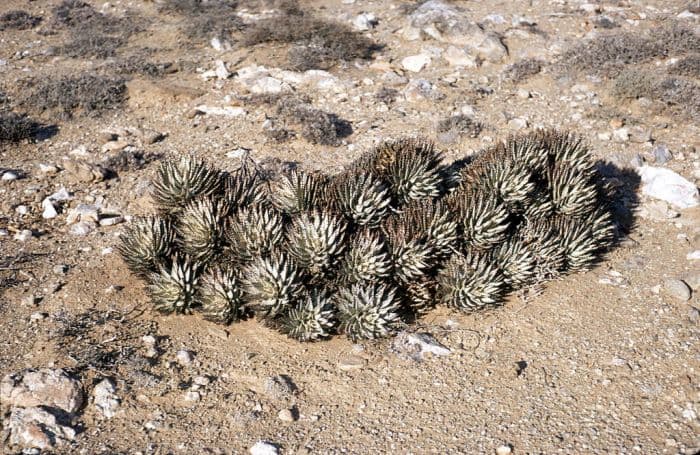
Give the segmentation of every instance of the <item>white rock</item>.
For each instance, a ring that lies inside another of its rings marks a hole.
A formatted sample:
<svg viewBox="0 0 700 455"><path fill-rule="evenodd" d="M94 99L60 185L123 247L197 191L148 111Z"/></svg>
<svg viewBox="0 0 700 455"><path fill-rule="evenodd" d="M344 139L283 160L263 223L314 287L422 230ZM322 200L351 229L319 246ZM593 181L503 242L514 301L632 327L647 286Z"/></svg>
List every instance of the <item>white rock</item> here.
<svg viewBox="0 0 700 455"><path fill-rule="evenodd" d="M279 450L277 446L271 443L264 441L259 441L249 449L250 455L279 455Z"/></svg>
<svg viewBox="0 0 700 455"><path fill-rule="evenodd" d="M18 215L23 216L29 213L29 209L26 205L22 204L15 207L15 211Z"/></svg>
<svg viewBox="0 0 700 455"><path fill-rule="evenodd" d="M692 293L690 287L686 283L681 280L673 278L666 278L663 283L663 287L667 295L682 301L686 301L690 300Z"/></svg>
<svg viewBox="0 0 700 455"><path fill-rule="evenodd" d="M528 127L528 123L526 119L522 118L512 118L508 123L509 128L510 128L514 130L519 130L524 129Z"/></svg>
<svg viewBox="0 0 700 455"><path fill-rule="evenodd" d="M218 79L223 80L228 79L231 75L231 74L228 70L225 63L221 60L217 60L215 63L215 74Z"/></svg>
<svg viewBox="0 0 700 455"><path fill-rule="evenodd" d="M52 201L57 202L72 200L73 198L67 190L63 187L61 187L58 191L47 197Z"/></svg>
<svg viewBox="0 0 700 455"><path fill-rule="evenodd" d="M75 413L83 403L84 397L80 382L72 378L63 369L41 369L37 370L26 370L5 376L0 383L0 398L3 405L23 407L44 406L58 408L68 413Z"/></svg>
<svg viewBox="0 0 700 455"><path fill-rule="evenodd" d="M579 6L581 10L587 13L592 14L600 12L600 7L598 4L590 3L584 3Z"/></svg>
<svg viewBox="0 0 700 455"><path fill-rule="evenodd" d="M94 405L103 416L108 419L112 418L116 413L120 405L120 400L116 394L116 387L114 383L111 379L107 378L101 381L94 387L93 394Z"/></svg>
<svg viewBox="0 0 700 455"><path fill-rule="evenodd" d="M97 223L99 219L98 207L94 205L88 204L78 204L75 208L70 210L66 218L66 223L70 225L79 221Z"/></svg>
<svg viewBox="0 0 700 455"><path fill-rule="evenodd" d="M59 169L57 166L51 164L47 164L39 163L38 166L41 173L48 175L52 175L58 173Z"/></svg>
<svg viewBox="0 0 700 455"><path fill-rule="evenodd" d="M69 232L73 235L80 236L84 236L88 234L93 231L96 227L96 223L84 221L81 221L77 223L72 225Z"/></svg>
<svg viewBox="0 0 700 455"><path fill-rule="evenodd" d="M467 46L483 58L492 62L500 62L507 54L507 50L498 36L485 30L479 25L472 21L467 13L462 9L446 3L440 0L430 0L423 3L410 15L410 19L412 28L421 30L434 39L460 46Z"/></svg>
<svg viewBox="0 0 700 455"><path fill-rule="evenodd" d="M187 402L195 402L200 401L201 397L199 392L190 390L190 391L185 392L183 399Z"/></svg>
<svg viewBox="0 0 700 455"><path fill-rule="evenodd" d="M2 175L1 179L4 181L13 181L19 179L19 175L16 173L12 171L5 171Z"/></svg>
<svg viewBox="0 0 700 455"><path fill-rule="evenodd" d="M660 199L665 201L680 209L685 209L697 206L700 202L700 198L696 185L669 169L644 165L637 170L641 178L642 184L642 193L656 199Z"/></svg>
<svg viewBox="0 0 700 455"><path fill-rule="evenodd" d="M507 445L502 445L495 449L496 455L509 455L513 452L512 451L511 447Z"/></svg>
<svg viewBox="0 0 700 455"><path fill-rule="evenodd" d="M431 56L424 54L419 54L417 55L409 56L402 59L402 64L403 68L409 71L414 72L419 72L426 66L431 63Z"/></svg>
<svg viewBox="0 0 700 455"><path fill-rule="evenodd" d="M10 415L8 425L10 433L10 443L27 449L31 448L43 450L52 450L57 446L73 440L75 436L75 432L72 428L63 425L58 421L54 415L43 409L38 407L30 407L26 408L13 408Z"/></svg>
<svg viewBox="0 0 700 455"><path fill-rule="evenodd" d="M691 252L686 255L686 259L689 260L700 260L700 250L696 250L692 252Z"/></svg>
<svg viewBox="0 0 700 455"><path fill-rule="evenodd" d="M222 51L225 49L224 48L219 38L218 38L215 37L211 39L210 43L213 48L217 51Z"/></svg>
<svg viewBox="0 0 700 455"><path fill-rule="evenodd" d="M484 21L486 22L490 22L494 24L505 24L506 22L505 18L501 15L499 14L489 14L484 17Z"/></svg>
<svg viewBox="0 0 700 455"><path fill-rule="evenodd" d="M457 46L450 45L443 54L443 56L448 63L452 66L457 66L471 68L475 68L477 65L476 58L468 54L464 49L456 47Z"/></svg>
<svg viewBox="0 0 700 455"><path fill-rule="evenodd" d="M408 102L415 102L424 99L430 99L439 96L439 93L430 81L423 79L413 79L408 83L403 91L404 96Z"/></svg>
<svg viewBox="0 0 700 455"><path fill-rule="evenodd" d="M628 128L623 127L613 131L613 140L616 142L628 142L630 138L630 134Z"/></svg>
<svg viewBox="0 0 700 455"><path fill-rule="evenodd" d="M285 82L275 77L272 77L269 70L263 66L251 65L250 66L241 68L237 72L238 75L237 80L241 83L252 93L259 94L276 94L285 91L291 91L291 86Z"/></svg>
<svg viewBox="0 0 700 455"><path fill-rule="evenodd" d="M244 108L240 107L227 106L223 107L217 107L202 105L200 105L195 108L198 111L208 115L215 115L229 117L238 117L246 115L246 111Z"/></svg>
<svg viewBox="0 0 700 455"><path fill-rule="evenodd" d="M99 224L101 226L113 226L121 223L124 221L124 217L118 214L110 214L104 215L104 214L100 217Z"/></svg>
<svg viewBox="0 0 700 455"><path fill-rule="evenodd" d="M177 351L176 355L176 359L179 364L184 366L189 365L193 362L194 358L193 353L188 350L182 349Z"/></svg>
<svg viewBox="0 0 700 455"><path fill-rule="evenodd" d="M278 416L279 419L284 422L293 422L296 420L292 411L288 409L283 409L279 411Z"/></svg>
<svg viewBox="0 0 700 455"><path fill-rule="evenodd" d="M42 208L43 210L42 214L42 218L47 219L51 219L55 218L58 214L53 204L49 198L45 198L42 202Z"/></svg>
<svg viewBox="0 0 700 455"><path fill-rule="evenodd" d="M33 234L31 230L24 229L16 233L13 237L16 240L21 241L19 242L24 242L32 238Z"/></svg>
<svg viewBox="0 0 700 455"><path fill-rule="evenodd" d="M676 16L680 19L694 19L698 17L698 14L696 14L688 10L685 10L680 13Z"/></svg>
<svg viewBox="0 0 700 455"><path fill-rule="evenodd" d="M366 31L376 26L378 22L376 16L372 13L362 13L356 17L353 21L353 25L356 30L361 31Z"/></svg>
<svg viewBox="0 0 700 455"><path fill-rule="evenodd" d="M437 356L446 356L451 354L451 350L440 343L429 333L415 333L401 332L394 340L392 344L392 348L399 356L406 357L419 361L424 359L424 355L427 353Z"/></svg>

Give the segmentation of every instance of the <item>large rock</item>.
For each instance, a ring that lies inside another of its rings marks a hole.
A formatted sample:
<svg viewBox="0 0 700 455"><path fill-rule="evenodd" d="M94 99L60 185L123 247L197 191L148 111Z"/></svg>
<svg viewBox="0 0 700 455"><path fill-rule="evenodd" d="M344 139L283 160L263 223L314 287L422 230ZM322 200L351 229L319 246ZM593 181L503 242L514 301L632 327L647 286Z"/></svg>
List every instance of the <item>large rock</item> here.
<svg viewBox="0 0 700 455"><path fill-rule="evenodd" d="M44 406L52 408L57 408L71 414L79 410L83 403L84 395L80 382L72 378L63 369L42 369L38 370L27 370L5 376L0 384L0 400L4 406L21 407L27 407Z"/></svg>
<svg viewBox="0 0 700 455"><path fill-rule="evenodd" d="M28 448L44 450L50 450L63 443L73 440L75 436L75 429L63 424L52 414L46 410L38 407L30 407L28 408L13 408L10 415L8 427L10 434L10 444L16 445L24 448Z"/></svg>
<svg viewBox="0 0 700 455"><path fill-rule="evenodd" d="M638 171L643 185L641 190L644 194L653 198L665 201L680 209L685 209L694 207L700 205L700 199L696 185L669 169L649 166L642 166Z"/></svg>
<svg viewBox="0 0 700 455"><path fill-rule="evenodd" d="M508 53L507 49L497 34L488 31L478 24L470 20L469 16L461 9L438 0L431 0L424 3L410 15L411 29L417 29L436 40L462 47L480 57L491 62L500 62Z"/></svg>

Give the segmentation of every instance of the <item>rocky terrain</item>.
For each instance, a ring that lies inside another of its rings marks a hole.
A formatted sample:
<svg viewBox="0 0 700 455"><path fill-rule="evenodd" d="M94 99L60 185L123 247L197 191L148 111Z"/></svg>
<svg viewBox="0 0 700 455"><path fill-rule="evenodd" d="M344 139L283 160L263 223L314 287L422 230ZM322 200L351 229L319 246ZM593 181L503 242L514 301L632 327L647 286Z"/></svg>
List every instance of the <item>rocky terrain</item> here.
<svg viewBox="0 0 700 455"><path fill-rule="evenodd" d="M697 453L700 449L700 329L700 207L700 5L695 1L439 1L171 0L149 1L5 0L0 7L0 447L3 453L498 453ZM161 159L191 152L229 170L246 154L270 171L295 167L335 172L382 140L410 135L432 138L448 162L466 157L513 134L545 127L574 131L591 146L604 177L620 190L622 240L591 270L547 283L540 292L513 296L500 309L464 314L439 307L391 339L354 343L342 337L302 344L250 320L222 327L193 316L161 316L152 310L143 283L130 274L115 249L121 229L135 216L151 212L150 184Z"/></svg>

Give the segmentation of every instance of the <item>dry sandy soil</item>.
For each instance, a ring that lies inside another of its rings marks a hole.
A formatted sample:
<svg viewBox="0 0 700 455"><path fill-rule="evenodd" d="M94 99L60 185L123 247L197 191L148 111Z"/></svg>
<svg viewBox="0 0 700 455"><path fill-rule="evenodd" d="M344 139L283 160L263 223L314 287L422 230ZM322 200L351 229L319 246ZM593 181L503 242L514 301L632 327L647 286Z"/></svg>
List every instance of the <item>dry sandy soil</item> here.
<svg viewBox="0 0 700 455"><path fill-rule="evenodd" d="M259 440L273 442L282 453L493 453L499 446L504 453L695 453L700 449L699 298L679 299L663 285L668 278L682 279L697 290L698 262L686 257L700 247L699 209L675 210L641 198L633 229L595 269L547 284L540 295L510 298L505 306L486 313L461 314L439 307L406 331L429 332L452 353L416 361L394 353L391 340L355 344L344 338L301 345L251 320L223 327L194 316L161 316L152 311L142 283L131 275L114 250L121 226L100 226L85 235L76 235L66 216L78 203L100 204L104 212L132 216L151 211L148 185L161 157L191 151L226 168L234 168L242 147L258 162L294 162L306 168L335 171L380 140L414 134L436 139L450 161L489 145L519 128L556 127L581 133L599 158L623 168L645 161L671 169L697 184L700 159L698 67L685 78L696 86L683 104L648 95L615 98L613 81L620 67L604 72L597 64L572 68L574 59L560 57L585 39L607 34L656 35L668 20L697 32L700 18L697 1L606 1L585 5L573 0L451 2L467 17L500 36L509 53L498 59L481 58L455 67L444 58L450 43L408 31L415 3L395 1L301 1L302 10L351 25L360 13L373 13L377 23L360 33L382 45L367 59L331 62L320 76L286 74L285 87L310 98L313 105L350 123L353 132L332 145L314 144L298 133L282 143L264 132L268 116L299 133L300 126L280 116L272 105L253 101L239 70L257 64L276 71L287 64L287 43L245 44L241 34L281 3L242 2L235 11L243 25L220 36L221 51L209 45L216 33L190 13L164 8L168 2L86 0L115 25L112 36L120 36L128 26L136 28L110 56L78 55L61 49L75 35L92 33L80 25L77 32L56 19L57 0L4 0L0 13L21 9L42 19L25 29L7 27L0 32L0 89L7 109L27 114L45 127L27 140L0 142L0 173L10 170L22 178L0 181L0 376L28 368L63 367L80 380L88 396L100 378L114 378L121 405L116 415L108 420L89 401L73 420L75 441L55 446L56 453L244 453ZM40 83L84 73L126 78L125 102L105 111L38 107ZM439 136L436 121L463 112L484 125L479 135ZM700 50L697 46L628 61L661 77L676 60ZM166 74L115 74L115 65L131 54L148 62L172 64ZM74 196L53 219L43 219L41 201L63 187ZM506 67L525 58L541 60L541 72L513 82ZM72 171L65 157L110 168L104 179ZM430 62L418 72L406 71L401 60L412 55L430 55ZM232 74L223 79L201 77L221 59ZM675 157L662 164L654 162L653 147L664 143ZM230 107L236 117L194 111L197 106ZM395 90L393 103L375 95L383 88ZM23 450L0 439L3 454ZM192 362L177 361L178 350L191 351ZM122 151L121 166L103 160ZM423 92L410 89L417 79L427 81ZM155 351L142 339L147 334L156 338ZM39 164L58 166L58 173L40 169ZM22 230L32 230L31 237L20 239ZM200 399L191 401L194 384Z"/></svg>

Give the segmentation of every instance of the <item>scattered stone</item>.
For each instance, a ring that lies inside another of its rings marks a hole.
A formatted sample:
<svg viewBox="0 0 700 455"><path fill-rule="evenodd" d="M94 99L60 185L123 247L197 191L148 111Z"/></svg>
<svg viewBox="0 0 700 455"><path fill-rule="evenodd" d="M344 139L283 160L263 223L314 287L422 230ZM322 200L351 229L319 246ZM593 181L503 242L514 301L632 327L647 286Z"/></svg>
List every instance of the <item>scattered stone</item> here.
<svg viewBox="0 0 700 455"><path fill-rule="evenodd" d="M643 204L640 211L640 216L644 218L659 221L666 221L678 217L679 213L670 209L665 201L654 200Z"/></svg>
<svg viewBox="0 0 700 455"><path fill-rule="evenodd" d="M15 172L11 171L5 171L2 175L1 180L4 181L13 181L19 179L19 175Z"/></svg>
<svg viewBox="0 0 700 455"><path fill-rule="evenodd" d="M357 16L353 21L353 25L356 30L361 31L366 31L372 29L378 25L378 21L376 17L373 13L362 13Z"/></svg>
<svg viewBox="0 0 700 455"><path fill-rule="evenodd" d="M613 131L613 138L615 142L628 142L630 138L630 134L628 128L624 127L617 129Z"/></svg>
<svg viewBox="0 0 700 455"><path fill-rule="evenodd" d="M691 252L686 255L686 259L689 260L700 260L700 250L696 250L692 252Z"/></svg>
<svg viewBox="0 0 700 455"><path fill-rule="evenodd" d="M195 402L200 401L201 397L200 393L197 391L190 390L190 391L185 392L183 399L187 402Z"/></svg>
<svg viewBox="0 0 700 455"><path fill-rule="evenodd" d="M526 119L522 118L512 118L508 123L508 127L513 130L520 130L524 129L528 127L528 122Z"/></svg>
<svg viewBox="0 0 700 455"><path fill-rule="evenodd" d="M35 312L30 315L30 321L33 322L37 322L46 319L48 316L48 314L44 312Z"/></svg>
<svg viewBox="0 0 700 455"><path fill-rule="evenodd" d="M641 127L634 127L629 130L629 138L630 142L635 143L644 143L652 141L652 132Z"/></svg>
<svg viewBox="0 0 700 455"><path fill-rule="evenodd" d="M18 215L23 216L28 214L29 213L29 209L26 205L22 204L15 207L15 211Z"/></svg>
<svg viewBox="0 0 700 455"><path fill-rule="evenodd" d="M690 287L684 282L678 279L669 278L665 280L664 279L663 288L666 294L679 300L686 301L690 300L692 293Z"/></svg>
<svg viewBox="0 0 700 455"><path fill-rule="evenodd" d="M697 292L700 288L700 271L694 271L692 272L687 272L681 277L683 282L689 286L693 292Z"/></svg>
<svg viewBox="0 0 700 455"><path fill-rule="evenodd" d="M673 155L665 144L656 144L652 151L652 154L654 158L655 163L659 164L663 164L673 159Z"/></svg>
<svg viewBox="0 0 700 455"><path fill-rule="evenodd" d="M343 371L349 371L362 369L365 365L365 360L361 357L354 355L349 355L349 356L342 357L338 363L338 368Z"/></svg>
<svg viewBox="0 0 700 455"><path fill-rule="evenodd" d="M461 46L466 45L474 54L491 62L499 62L509 54L497 34L484 30L481 26L470 20L469 15L462 9L451 5L439 0L430 0L421 4L410 16L411 27L405 31L409 34L414 33L411 29L421 31L435 40Z"/></svg>
<svg viewBox="0 0 700 455"><path fill-rule="evenodd" d="M113 418L120 406L120 401L116 394L116 386L112 379L106 378L101 381L94 387L93 394L94 404L104 417L108 419Z"/></svg>
<svg viewBox="0 0 700 455"><path fill-rule="evenodd" d="M700 202L700 198L697 187L691 182L669 169L649 166L643 166L637 170L641 177L643 194L653 198L663 200L680 209L685 209L697 206Z"/></svg>
<svg viewBox="0 0 700 455"><path fill-rule="evenodd" d="M33 237L33 232L30 230L25 229L18 232L13 236L14 239L20 241L20 242L24 242L28 240Z"/></svg>
<svg viewBox="0 0 700 455"><path fill-rule="evenodd" d="M102 153L120 152L131 145L130 143L124 140L118 140L112 141L106 143L102 145L101 150Z"/></svg>
<svg viewBox="0 0 700 455"><path fill-rule="evenodd" d="M265 381L264 385L266 393L276 399L283 399L290 398L296 392L297 388L291 379L291 378L285 375L278 375L276 376L268 377Z"/></svg>
<svg viewBox="0 0 700 455"><path fill-rule="evenodd" d="M97 223L99 219L99 210L97 206L88 204L78 204L75 208L69 211L66 219L66 223L70 225L80 221L85 222Z"/></svg>
<svg viewBox="0 0 700 455"><path fill-rule="evenodd" d="M83 236L87 235L93 231L94 231L96 227L96 223L92 222L82 221L72 225L69 231L72 235Z"/></svg>
<svg viewBox="0 0 700 455"><path fill-rule="evenodd" d="M49 198L45 198L42 202L42 207L43 211L42 214L42 218L47 219L52 219L58 216L58 212Z"/></svg>
<svg viewBox="0 0 700 455"><path fill-rule="evenodd" d="M214 37L214 38L211 39L210 44L216 51L223 51L224 49L224 47L219 38Z"/></svg>
<svg viewBox="0 0 700 455"><path fill-rule="evenodd" d="M204 114L211 115L230 117L238 117L243 116L247 113L245 109L241 107L235 107L231 106L219 107L201 105L194 108L199 112Z"/></svg>
<svg viewBox="0 0 700 455"><path fill-rule="evenodd" d="M284 422L293 422L297 420L295 416L294 410L287 409L283 409L279 411L278 416L279 419Z"/></svg>
<svg viewBox="0 0 700 455"><path fill-rule="evenodd" d="M449 65L459 67L474 68L478 66L476 59L474 56L468 54L464 49L457 47L451 44L442 55Z"/></svg>
<svg viewBox="0 0 700 455"><path fill-rule="evenodd" d="M430 56L426 54L419 54L415 55L406 57L402 60L402 64L403 68L409 71L414 72L419 72L425 67L430 64L431 60Z"/></svg>
<svg viewBox="0 0 700 455"><path fill-rule="evenodd" d="M426 99L433 100L438 99L442 96L432 83L424 79L413 79L408 83L403 91L404 96L408 102L417 102Z"/></svg>
<svg viewBox="0 0 700 455"><path fill-rule="evenodd" d="M269 442L263 441L259 441L249 449L250 455L279 455L279 449L276 445Z"/></svg>
<svg viewBox="0 0 700 455"><path fill-rule="evenodd" d="M523 99L528 99L531 97L531 93L527 90L522 88L519 88L516 92L517 97Z"/></svg>
<svg viewBox="0 0 700 455"><path fill-rule="evenodd" d="M75 430L68 426L63 424L52 414L45 409L38 407L29 407L27 408L13 408L10 415L8 427L10 434L10 443L28 449L52 450L57 446L73 440L75 436Z"/></svg>
<svg viewBox="0 0 700 455"><path fill-rule="evenodd" d="M58 173L59 172L59 168L57 166L49 164L45 164L39 163L38 165L40 172L46 175L54 175Z"/></svg>
<svg viewBox="0 0 700 455"><path fill-rule="evenodd" d="M193 383L199 386L206 386L210 384L211 380L206 376L197 376L193 379Z"/></svg>
<svg viewBox="0 0 700 455"><path fill-rule="evenodd" d="M401 332L396 337L392 343L392 350L401 357L408 358L416 361L420 361L424 360L424 355L429 353L435 356L446 356L451 354L451 350L440 343L429 333L417 333Z"/></svg>
<svg viewBox="0 0 700 455"><path fill-rule="evenodd" d="M55 202L61 202L66 201L74 199L73 198L67 190L63 187L61 187L58 191L47 197L51 200Z"/></svg>
<svg viewBox="0 0 700 455"><path fill-rule="evenodd" d="M502 445L498 447L495 449L496 455L510 455L512 452L512 447L509 445Z"/></svg>
<svg viewBox="0 0 700 455"><path fill-rule="evenodd" d="M145 145L150 145L163 140L167 135L159 131L147 129L142 132L141 137L142 140Z"/></svg>
<svg viewBox="0 0 700 455"><path fill-rule="evenodd" d="M216 60L215 63L215 74L218 79L223 80L228 79L231 75L231 74L228 70L225 63L221 60Z"/></svg>
<svg viewBox="0 0 700 455"><path fill-rule="evenodd" d="M124 216L117 214L101 214L99 221L99 226L111 226L119 224L124 222Z"/></svg>
<svg viewBox="0 0 700 455"><path fill-rule="evenodd" d="M287 83L270 75L270 71L263 66L251 65L250 66L241 68L237 71L238 76L237 80L245 86L251 93L258 94L276 94L292 90L291 86Z"/></svg>
<svg viewBox="0 0 700 455"><path fill-rule="evenodd" d="M696 323L700 322L700 310L692 306L690 306L688 313L688 317L692 322Z"/></svg>
<svg viewBox="0 0 700 455"><path fill-rule="evenodd" d="M193 353L188 350L182 349L177 351L176 355L176 359L179 364L185 366L192 364L194 357Z"/></svg>
<svg viewBox="0 0 700 455"><path fill-rule="evenodd" d="M108 176L108 171L99 165L93 164L83 160L67 158L63 160L63 166L70 175L70 180L74 183L91 183L103 181Z"/></svg>
<svg viewBox="0 0 700 455"><path fill-rule="evenodd" d="M5 376L0 383L0 398L4 406L28 407L43 406L58 408L68 413L74 413L82 406L84 398L80 382L72 378L63 369L41 369L37 370L26 370Z"/></svg>

